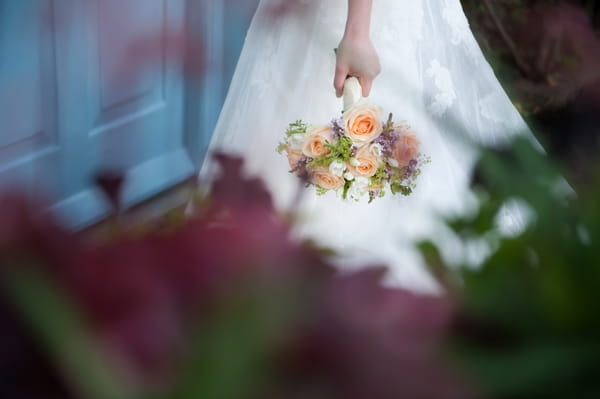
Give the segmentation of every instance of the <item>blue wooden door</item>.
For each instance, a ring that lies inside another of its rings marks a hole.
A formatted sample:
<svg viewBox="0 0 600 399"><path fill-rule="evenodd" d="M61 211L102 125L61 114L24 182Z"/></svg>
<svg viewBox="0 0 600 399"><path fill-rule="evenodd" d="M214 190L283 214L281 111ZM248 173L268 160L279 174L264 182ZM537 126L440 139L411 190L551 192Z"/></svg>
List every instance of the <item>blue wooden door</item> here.
<svg viewBox="0 0 600 399"><path fill-rule="evenodd" d="M0 185L17 185L34 195L46 195L53 199L53 207L67 223L74 227L84 226L106 215L108 208L106 201L93 185L94 176L102 170L117 171L127 176L123 201L126 206L140 201L194 174L193 162L185 143L184 98L185 0L7 0L0 2Z"/></svg>
<svg viewBox="0 0 600 399"><path fill-rule="evenodd" d="M43 195L51 199L52 207L66 223L75 228L86 226L109 213L108 203L93 185L94 176L101 171L115 171L125 174L124 206L132 205L193 175L203 159L257 0L0 0L0 188L17 185L33 196ZM186 73L186 63L201 69Z"/></svg>
<svg viewBox="0 0 600 399"><path fill-rule="evenodd" d="M58 56L64 61L59 67L65 113L60 114L69 124L62 127L68 143L67 155L60 171L61 188L66 197L57 206L63 215L68 215L71 224L85 223L96 212L100 218L105 210L97 204L98 195L91 184L91 178L100 171L116 171L126 175L123 200L125 207L138 202L190 176L194 171L189 154L184 144L185 133L183 104L185 79L183 67L184 58L185 0L78 0L66 2L58 0L55 4L55 17L61 21L63 53Z"/></svg>

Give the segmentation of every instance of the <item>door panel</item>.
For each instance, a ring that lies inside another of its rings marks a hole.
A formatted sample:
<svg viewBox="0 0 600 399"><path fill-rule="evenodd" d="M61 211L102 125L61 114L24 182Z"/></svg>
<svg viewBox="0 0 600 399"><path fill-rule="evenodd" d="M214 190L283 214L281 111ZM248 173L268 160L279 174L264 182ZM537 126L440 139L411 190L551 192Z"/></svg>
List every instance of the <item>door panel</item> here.
<svg viewBox="0 0 600 399"><path fill-rule="evenodd" d="M88 38L94 57L90 62L90 122L89 133L90 145L97 150L97 169L128 169L181 148L183 129L182 89L183 83L182 55L178 53L176 40L166 40L183 30L184 1L180 0L104 0L98 8L97 24Z"/></svg>
<svg viewBox="0 0 600 399"><path fill-rule="evenodd" d="M122 0L106 0L98 7L95 33L97 38L91 37L92 41L98 45L96 51L98 62L99 103L101 111L107 114L119 109L129 113L128 108L145 108L149 105L164 102L164 88L165 50L163 33L167 28L166 23L168 10L166 6L166 0L144 0L143 5L139 1L122 3ZM144 65L139 65L143 59ZM109 114L107 118L114 119Z"/></svg>
<svg viewBox="0 0 600 399"><path fill-rule="evenodd" d="M60 141L57 133L56 110L56 97L54 51L54 30L43 28L45 15L40 11L52 6L52 0L40 1L25 0L20 2L4 2L0 14L0 183L0 187L18 186L29 191L41 185L47 189L53 187L52 179L55 175L58 157L61 153Z"/></svg>
<svg viewBox="0 0 600 399"><path fill-rule="evenodd" d="M98 195L91 184L93 177L101 171L117 171L127 176L123 200L125 207L134 204L192 175L194 171L188 149L183 146L185 133L183 122L183 92L184 80L182 43L183 37L185 0L95 0L77 4L77 11L67 10L73 20L75 12L84 23L74 23L67 37L76 39L68 44L70 54L77 55L67 59L67 69L77 71L79 78L63 96L71 110L84 117L78 117L68 130L74 152L64 164L63 181L69 182L64 189L71 194L56 207L72 226L88 223L80 217L90 212L89 202L97 204L97 210L83 219L98 219L108 211L101 201L89 199Z"/></svg>

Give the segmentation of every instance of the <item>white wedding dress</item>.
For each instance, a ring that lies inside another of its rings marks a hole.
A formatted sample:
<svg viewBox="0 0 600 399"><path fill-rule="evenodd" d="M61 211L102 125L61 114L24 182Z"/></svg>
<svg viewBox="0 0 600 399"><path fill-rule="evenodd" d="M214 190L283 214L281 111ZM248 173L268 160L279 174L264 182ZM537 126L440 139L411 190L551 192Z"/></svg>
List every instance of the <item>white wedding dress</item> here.
<svg viewBox="0 0 600 399"><path fill-rule="evenodd" d="M252 22L200 176L201 183L208 184L217 171L209 153L219 149L244 156L248 173L262 177L273 195L276 204L282 211L296 205L301 219L295 231L299 238L311 238L321 245L333 248L339 254L335 261L343 271L367 264L385 263L390 266L387 283L419 291L434 291L436 287L413 243L425 238L439 243L446 258L457 260L464 251L438 216L466 212L477 204L469 188L469 180L477 154L472 143L494 145L505 142L510 136L530 132L500 85L472 35L459 0L373 0L371 36L380 57L382 71L375 81L369 99L387 112L393 112L395 121L406 120L419 135L422 152L431 157L432 162L425 166L413 194L407 197L389 195L370 204L343 201L332 192L318 197L312 188L304 188L290 172L286 157L275 150L289 122L299 119L316 124L326 124L341 113L342 103L335 95L332 83L335 64L334 50L342 37L347 9L347 0L262 0ZM508 210L502 219L505 225L520 225L519 212ZM295 200L299 189L303 192L300 201Z"/></svg>

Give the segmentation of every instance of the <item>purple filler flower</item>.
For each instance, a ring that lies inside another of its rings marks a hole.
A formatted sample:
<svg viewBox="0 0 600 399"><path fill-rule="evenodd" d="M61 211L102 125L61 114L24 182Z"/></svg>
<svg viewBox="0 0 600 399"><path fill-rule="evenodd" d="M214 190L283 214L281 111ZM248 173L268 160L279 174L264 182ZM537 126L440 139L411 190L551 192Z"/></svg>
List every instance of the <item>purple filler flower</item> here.
<svg viewBox="0 0 600 399"><path fill-rule="evenodd" d="M294 167L290 172L291 173L301 172L302 175L302 173L306 167L307 164L313 160L313 158L309 157L303 155L299 158Z"/></svg>
<svg viewBox="0 0 600 399"><path fill-rule="evenodd" d="M334 137L337 138L342 138L345 134L344 121L342 117L338 117L340 118L334 118L331 122Z"/></svg>
<svg viewBox="0 0 600 399"><path fill-rule="evenodd" d="M393 149L397 140L399 139L399 135L395 131L391 130L389 131L385 131L378 137L373 141L376 143L381 145L384 156L388 158L392 156Z"/></svg>
<svg viewBox="0 0 600 399"><path fill-rule="evenodd" d="M405 178L410 178L414 173L417 166L418 162L416 159L412 159L408 164L406 168L405 174Z"/></svg>
<svg viewBox="0 0 600 399"><path fill-rule="evenodd" d="M392 171L390 167L386 164L384 171L385 175L385 179L389 181L390 180L392 175Z"/></svg>

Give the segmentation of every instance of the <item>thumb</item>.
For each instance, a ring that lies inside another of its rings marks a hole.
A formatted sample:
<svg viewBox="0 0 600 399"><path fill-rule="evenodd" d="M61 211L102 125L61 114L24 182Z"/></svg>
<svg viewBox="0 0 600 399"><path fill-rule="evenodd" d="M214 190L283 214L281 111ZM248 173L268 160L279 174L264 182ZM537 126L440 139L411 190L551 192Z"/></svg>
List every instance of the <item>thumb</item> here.
<svg viewBox="0 0 600 399"><path fill-rule="evenodd" d="M336 91L336 96L340 98L343 94L344 83L348 75L348 70L345 68L340 66L336 66L335 74L334 79L334 87Z"/></svg>

